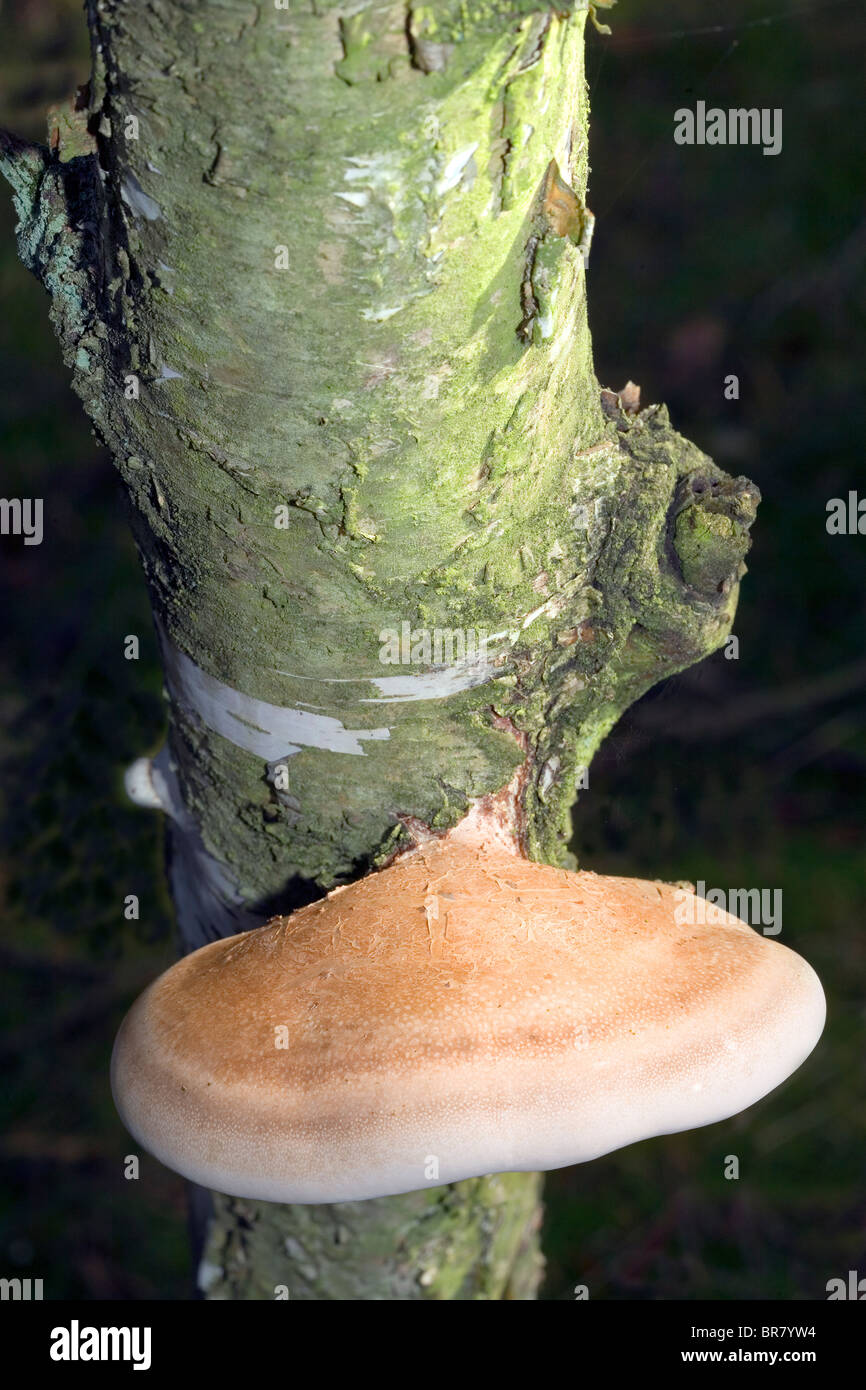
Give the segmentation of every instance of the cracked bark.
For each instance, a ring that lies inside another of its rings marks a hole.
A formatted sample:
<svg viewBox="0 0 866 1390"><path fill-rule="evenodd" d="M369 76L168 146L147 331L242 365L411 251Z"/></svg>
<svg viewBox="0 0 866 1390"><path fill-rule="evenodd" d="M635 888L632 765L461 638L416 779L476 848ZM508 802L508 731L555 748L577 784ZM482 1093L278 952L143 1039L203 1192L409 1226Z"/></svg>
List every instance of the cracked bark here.
<svg viewBox="0 0 866 1390"><path fill-rule="evenodd" d="M570 209L584 206L589 118L583 68L584 11L539 13L525 0L364 8L348 17L328 3L279 9L226 0L138 5L88 0L94 62L87 103L41 149L4 135L0 158L17 203L21 257L51 293L52 317L76 388L123 476L166 663L170 737L155 771L171 820L169 869L184 947L251 926L381 862L405 839L409 823L445 828L522 767L523 816L532 857L569 865L570 809L581 772L620 713L654 683L716 649L730 630L757 492L745 479L731 480L672 429L662 406L634 413L595 383L586 315L585 266L576 238L543 211L553 159ZM202 1289L215 1298L484 1299L533 1298L540 1273L538 1176L518 1173L344 1207L294 1208L195 1196ZM493 671L433 699L381 681L425 671L379 664L382 631L421 628L496 633ZM526 326L527 257L532 258L533 325ZM288 766L288 789L275 785L279 762Z"/></svg>

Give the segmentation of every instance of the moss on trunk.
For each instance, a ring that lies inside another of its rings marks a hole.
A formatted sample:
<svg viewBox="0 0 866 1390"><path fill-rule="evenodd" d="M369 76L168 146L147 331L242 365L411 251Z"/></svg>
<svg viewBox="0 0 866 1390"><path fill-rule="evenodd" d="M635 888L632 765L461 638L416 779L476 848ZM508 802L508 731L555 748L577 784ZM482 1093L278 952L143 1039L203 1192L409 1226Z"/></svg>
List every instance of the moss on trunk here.
<svg viewBox="0 0 866 1390"><path fill-rule="evenodd" d="M210 1299L284 1299L308 1301L523 1300L534 1299L542 1267L537 1241L541 1218L540 1174L501 1174L392 1198L319 1207L288 1208L212 1195L207 1206L206 1241L199 1266L201 1286Z"/></svg>

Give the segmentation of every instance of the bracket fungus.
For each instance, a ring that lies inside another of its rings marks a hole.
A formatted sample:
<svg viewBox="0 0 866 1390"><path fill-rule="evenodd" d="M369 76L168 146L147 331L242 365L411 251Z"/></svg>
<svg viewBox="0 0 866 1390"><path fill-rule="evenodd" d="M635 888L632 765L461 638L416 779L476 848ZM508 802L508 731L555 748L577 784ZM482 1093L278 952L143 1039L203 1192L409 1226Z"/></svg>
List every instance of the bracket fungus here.
<svg viewBox="0 0 866 1390"><path fill-rule="evenodd" d="M371 1198L499 1171L550 1169L585 1161L644 1138L712 1123L745 1109L783 1081L810 1054L822 1031L825 1008L820 982L804 959L725 912L714 923L682 924L683 890L667 884L561 870L529 861L470 817L452 832L416 845L381 870L265 927L204 946L170 968L138 998L120 1028L112 1060L112 1086L119 1113L135 1138L161 1161L194 1181L231 1195L282 1202L315 1203Z"/></svg>

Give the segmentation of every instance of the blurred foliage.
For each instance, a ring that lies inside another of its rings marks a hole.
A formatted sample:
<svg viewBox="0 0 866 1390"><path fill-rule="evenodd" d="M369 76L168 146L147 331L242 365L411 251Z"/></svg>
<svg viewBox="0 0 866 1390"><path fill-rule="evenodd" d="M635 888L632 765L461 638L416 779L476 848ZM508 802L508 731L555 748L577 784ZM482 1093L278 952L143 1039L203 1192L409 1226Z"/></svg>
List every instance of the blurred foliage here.
<svg viewBox="0 0 866 1390"><path fill-rule="evenodd" d="M866 23L858 0L707 0L698 13L692 0L620 0L609 40L588 34L593 116L590 204L598 219L588 282L599 378L611 387L638 380L645 402L666 400L676 425L732 472L749 474L764 492L738 618L739 660L718 655L653 692L624 718L597 758L575 816L575 845L586 868L719 885L784 890L784 939L813 961L828 990L829 1027L816 1053L786 1085L742 1116L706 1129L647 1142L548 1179L546 1297L567 1300L584 1283L593 1299L824 1298L827 1279L866 1265L864 1038L866 999L864 620L866 537L827 536L826 500L866 484L862 461L866 220L860 111ZM50 337L45 296L14 260L9 199L0 198L0 406L3 496L44 496L47 538L37 551L3 538L0 596L7 629L0 660L0 753L4 766L3 1054L6 1067L0 1149L0 1272L44 1277L47 1298L187 1298L190 1288L182 1182L145 1156L137 1184L123 1180L123 1156L132 1146L115 1117L106 1081L115 1027L135 992L173 957L157 819L123 802L121 770L162 736L161 681L145 592L110 462L94 443ZM0 11L0 122L44 140L44 111L88 76L87 36L77 0L19 0ZM783 108L784 152L767 158L756 148L674 146L673 111L702 99L710 105ZM126 894L140 896L141 921L123 920ZM123 638L139 635L141 660L124 661ZM740 400L723 399L726 374L739 375ZM728 1154L740 1157L740 1180L723 1177Z"/></svg>

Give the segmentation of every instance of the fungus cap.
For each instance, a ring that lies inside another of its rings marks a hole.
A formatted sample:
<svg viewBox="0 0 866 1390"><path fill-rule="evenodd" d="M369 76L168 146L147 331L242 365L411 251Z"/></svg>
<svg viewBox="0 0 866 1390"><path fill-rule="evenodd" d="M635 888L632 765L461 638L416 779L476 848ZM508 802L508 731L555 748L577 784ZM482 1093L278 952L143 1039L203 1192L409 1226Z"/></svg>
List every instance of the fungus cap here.
<svg viewBox="0 0 866 1390"><path fill-rule="evenodd" d="M381 1196L498 1171L549 1169L588 1160L640 1139L715 1122L748 1107L787 1077L811 1053L824 1025L824 998L817 976L802 957L717 908L707 924L693 894L666 884L558 870L522 859L497 844L474 843L452 835L409 851L391 866L263 928L207 945L171 967L139 997L120 1028L112 1060L112 1086L119 1113L133 1136L162 1162L196 1182L229 1194L281 1202L320 1203Z"/></svg>

